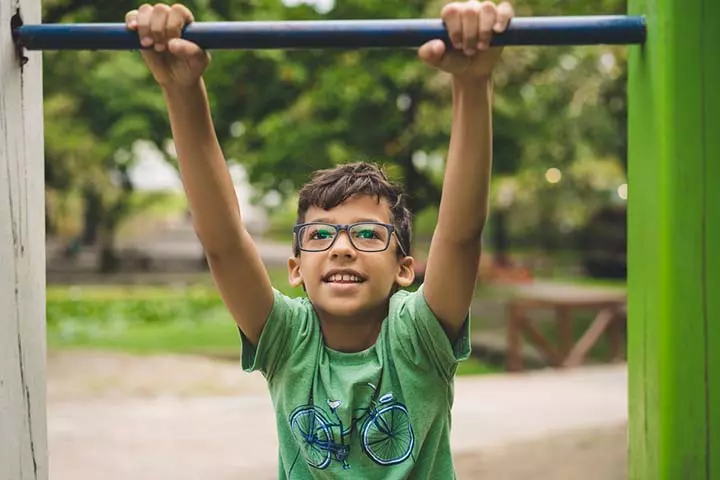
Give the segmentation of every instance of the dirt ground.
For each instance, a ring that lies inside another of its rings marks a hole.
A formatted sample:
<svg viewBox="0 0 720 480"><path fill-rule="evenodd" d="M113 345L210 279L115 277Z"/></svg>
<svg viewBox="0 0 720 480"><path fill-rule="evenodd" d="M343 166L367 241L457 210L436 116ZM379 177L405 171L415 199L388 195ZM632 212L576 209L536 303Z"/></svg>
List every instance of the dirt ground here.
<svg viewBox="0 0 720 480"><path fill-rule="evenodd" d="M238 363L221 361L207 358L166 355L160 356L140 356L103 352L48 352L48 391L49 421L52 427L54 406L85 405L94 401L119 401L174 397L178 398L244 396L257 396L266 392L264 381L259 375L247 375L240 372ZM461 452L455 458L459 479L492 479L509 480L532 479L555 480L620 480L626 478L626 438L625 425L600 430L572 432L545 439L502 445L476 452ZM52 460L54 446L64 452L70 446L54 444L51 434L50 455ZM55 472L57 478L83 479L61 472ZM205 478L214 478L211 472Z"/></svg>
<svg viewBox="0 0 720 480"><path fill-rule="evenodd" d="M536 441L511 444L495 449L473 453L456 455L455 460L459 479L544 480L622 480L627 478L626 458L626 430L624 426L599 430L574 432Z"/></svg>

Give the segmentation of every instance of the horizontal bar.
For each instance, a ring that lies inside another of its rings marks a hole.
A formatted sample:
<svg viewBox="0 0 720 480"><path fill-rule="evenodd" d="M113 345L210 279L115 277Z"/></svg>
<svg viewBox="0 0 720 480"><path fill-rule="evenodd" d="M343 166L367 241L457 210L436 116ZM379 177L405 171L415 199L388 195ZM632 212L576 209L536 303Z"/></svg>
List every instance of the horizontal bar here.
<svg viewBox="0 0 720 480"><path fill-rule="evenodd" d="M357 20L238 22L195 22L185 28L182 37L206 49L287 49L310 48L380 48L417 47L430 40L442 38L448 45L447 31L440 19L413 19L409 20ZM559 16L555 17L519 17L512 20L506 32L494 35L492 46L547 45L637 44L645 41L646 29L644 17L634 16ZM97 23L93 24L53 24L23 25L13 31L15 42L29 50L135 50L141 48L137 33L128 31L124 23Z"/></svg>

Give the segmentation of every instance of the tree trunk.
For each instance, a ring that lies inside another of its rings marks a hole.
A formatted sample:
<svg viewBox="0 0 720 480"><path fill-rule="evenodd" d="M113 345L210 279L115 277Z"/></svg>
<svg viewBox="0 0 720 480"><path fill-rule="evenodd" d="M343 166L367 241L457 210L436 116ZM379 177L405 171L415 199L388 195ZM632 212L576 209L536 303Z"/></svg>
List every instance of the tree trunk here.
<svg viewBox="0 0 720 480"><path fill-rule="evenodd" d="M98 268L101 273L110 273L118 271L121 265L121 260L117 254L115 246L115 239L117 230L123 219L127 217L131 210L130 200L134 190L132 183L126 169L121 169L119 173L121 174L121 192L119 197L112 206L105 211L104 217L102 223L100 246L100 255Z"/></svg>
<svg viewBox="0 0 720 480"><path fill-rule="evenodd" d="M46 206L45 211L45 225L46 237L50 237L54 236L57 232L57 227L49 207L48 209ZM45 205L49 205L50 203L46 192L44 197L45 201Z"/></svg>
<svg viewBox="0 0 720 480"><path fill-rule="evenodd" d="M103 216L103 209L102 198L100 194L94 186L88 185L83 189L84 212L84 221L83 230L81 238L81 242L83 246L91 246L96 244L98 239L98 235Z"/></svg>
<svg viewBox="0 0 720 480"><path fill-rule="evenodd" d="M510 263L509 254L508 255L510 245L509 236L507 230L507 211L498 208L491 217L492 225L492 242L494 253L494 263L499 266L509 266Z"/></svg>
<svg viewBox="0 0 720 480"><path fill-rule="evenodd" d="M99 273L106 274L117 272L120 268L120 259L115 248L115 227L111 225L106 228L103 228L101 233L99 236L99 258L98 269Z"/></svg>

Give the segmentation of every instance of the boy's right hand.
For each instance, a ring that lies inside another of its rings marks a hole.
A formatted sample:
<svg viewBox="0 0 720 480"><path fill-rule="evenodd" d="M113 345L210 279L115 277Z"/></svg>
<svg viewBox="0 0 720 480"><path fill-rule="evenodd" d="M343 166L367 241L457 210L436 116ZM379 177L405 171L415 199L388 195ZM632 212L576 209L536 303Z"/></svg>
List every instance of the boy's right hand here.
<svg viewBox="0 0 720 480"><path fill-rule="evenodd" d="M141 52L144 59L157 82L164 88L176 86L184 87L196 84L199 80L210 61L209 55L196 44L180 38L183 28L193 21L193 15L187 7L177 4L170 6L163 4L150 5L145 3L139 9L128 12L125 19L128 30L137 31L143 48Z"/></svg>

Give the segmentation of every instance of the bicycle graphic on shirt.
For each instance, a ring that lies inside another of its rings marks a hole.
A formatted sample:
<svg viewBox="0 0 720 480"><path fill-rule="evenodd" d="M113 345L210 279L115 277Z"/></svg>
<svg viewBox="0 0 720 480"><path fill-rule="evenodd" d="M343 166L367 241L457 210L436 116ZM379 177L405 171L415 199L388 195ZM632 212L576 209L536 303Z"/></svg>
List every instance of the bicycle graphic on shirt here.
<svg viewBox="0 0 720 480"><path fill-rule="evenodd" d="M343 469L349 469L347 460L351 446L345 443L346 437L351 434L357 424L362 423L359 432L363 452L379 465L387 466L400 463L407 459L413 451L415 438L407 409L404 405L394 400L393 394L389 393L372 400L369 407L357 409L353 412L364 412L359 418L353 418L350 426L346 429L336 410L342 405L342 400L328 401L329 408L336 421L330 421L324 412L313 405L304 405L295 409L290 417L290 425L294 436L299 443L306 462L313 467L320 469L327 468L332 459L343 463ZM340 430L340 442L335 441L333 427ZM368 386L377 392L377 388L368 382Z"/></svg>

